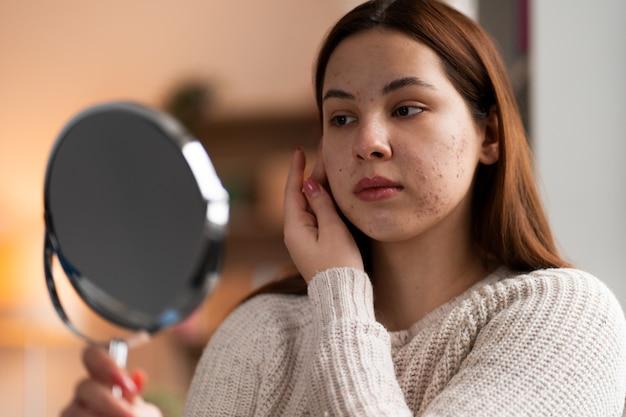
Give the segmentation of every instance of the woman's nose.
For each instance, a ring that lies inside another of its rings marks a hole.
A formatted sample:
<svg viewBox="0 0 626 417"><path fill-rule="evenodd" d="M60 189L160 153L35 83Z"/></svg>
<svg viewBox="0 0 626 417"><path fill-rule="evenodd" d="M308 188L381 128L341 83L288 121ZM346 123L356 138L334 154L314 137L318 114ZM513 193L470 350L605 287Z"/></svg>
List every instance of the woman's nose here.
<svg viewBox="0 0 626 417"><path fill-rule="evenodd" d="M392 154L391 144L388 139L388 132L384 127L373 123L368 124L362 124L357 133L353 146L353 154L357 159L364 160L385 160L391 158Z"/></svg>

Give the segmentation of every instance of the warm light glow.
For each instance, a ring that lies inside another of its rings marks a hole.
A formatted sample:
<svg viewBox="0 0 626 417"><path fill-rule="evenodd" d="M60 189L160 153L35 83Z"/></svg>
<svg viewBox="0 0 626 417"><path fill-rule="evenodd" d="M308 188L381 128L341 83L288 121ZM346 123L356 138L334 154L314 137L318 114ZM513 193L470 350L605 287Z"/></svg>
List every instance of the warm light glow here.
<svg viewBox="0 0 626 417"><path fill-rule="evenodd" d="M24 346L34 344L56 345L61 344L75 344L74 338L64 327L56 315L47 294L45 283L42 263L43 241L43 225L36 221L34 225L23 224L21 230L11 234L5 233L0 236L0 346ZM67 292L67 288L59 288L64 296ZM56 274L60 268L55 267Z"/></svg>

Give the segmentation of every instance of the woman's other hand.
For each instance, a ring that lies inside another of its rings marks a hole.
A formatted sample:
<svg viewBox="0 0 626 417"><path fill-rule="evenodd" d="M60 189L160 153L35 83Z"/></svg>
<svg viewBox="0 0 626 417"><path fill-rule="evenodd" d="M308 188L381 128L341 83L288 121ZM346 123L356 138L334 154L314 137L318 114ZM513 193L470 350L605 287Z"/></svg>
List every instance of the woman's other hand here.
<svg viewBox="0 0 626 417"><path fill-rule="evenodd" d="M161 413L157 407L144 401L140 395L145 383L145 375L139 371L135 371L131 377L118 367L103 349L93 346L87 346L83 352L83 361L89 376L77 384L73 400L62 413L60 417L162 417ZM122 398L117 398L112 395L112 386L120 386L122 393Z"/></svg>
<svg viewBox="0 0 626 417"><path fill-rule="evenodd" d="M332 267L351 267L363 270L363 261L355 241L347 228L338 215L332 199L328 192L317 182L325 180L324 167L320 157L311 177L303 182L304 169L306 163L304 153L299 149L294 152L285 189L284 210L284 240L293 262L307 283L313 278L316 273Z"/></svg>

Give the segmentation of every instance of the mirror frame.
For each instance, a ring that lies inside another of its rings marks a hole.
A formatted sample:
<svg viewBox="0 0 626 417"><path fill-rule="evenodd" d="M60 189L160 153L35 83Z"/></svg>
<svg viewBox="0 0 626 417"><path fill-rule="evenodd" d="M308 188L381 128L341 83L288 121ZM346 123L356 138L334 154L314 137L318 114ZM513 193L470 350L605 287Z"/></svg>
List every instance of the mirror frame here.
<svg viewBox="0 0 626 417"><path fill-rule="evenodd" d="M89 339L72 324L63 307L57 292L52 271L53 257L56 255L73 288L87 305L106 320L131 330L141 330L152 333L181 321L191 313L214 288L218 280L223 258L225 237L229 218L229 198L218 177L207 153L201 143L189 135L175 119L168 115L133 102L110 102L89 107L76 115L62 129L51 150L46 170L44 188L44 217L46 229L44 243L44 268L48 292L57 314L70 330L84 338ZM66 134L85 118L101 112L124 111L140 117L160 130L164 135L172 140L186 161L206 206L203 233L203 255L199 260L195 273L187 279L195 293L183 303L181 307L167 310L157 318L145 318L120 303L112 303L109 295L88 294L79 283L83 278L63 252L54 229L53 215L50 209L50 183L52 168Z"/></svg>

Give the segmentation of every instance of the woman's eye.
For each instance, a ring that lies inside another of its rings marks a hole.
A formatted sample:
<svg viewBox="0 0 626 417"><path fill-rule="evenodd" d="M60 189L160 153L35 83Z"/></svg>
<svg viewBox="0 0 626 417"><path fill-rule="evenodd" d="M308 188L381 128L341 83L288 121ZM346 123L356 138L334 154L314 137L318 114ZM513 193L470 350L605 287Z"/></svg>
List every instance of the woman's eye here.
<svg viewBox="0 0 626 417"><path fill-rule="evenodd" d="M414 114L418 114L424 111L424 109L420 107L414 106L410 106L404 105L406 106L401 106L395 109L392 114L397 115L401 117L406 117L410 116Z"/></svg>
<svg viewBox="0 0 626 417"><path fill-rule="evenodd" d="M345 115L339 115L332 117L330 120L331 124L332 124L336 126L343 126L349 123L351 119L355 119L357 118L351 116Z"/></svg>

